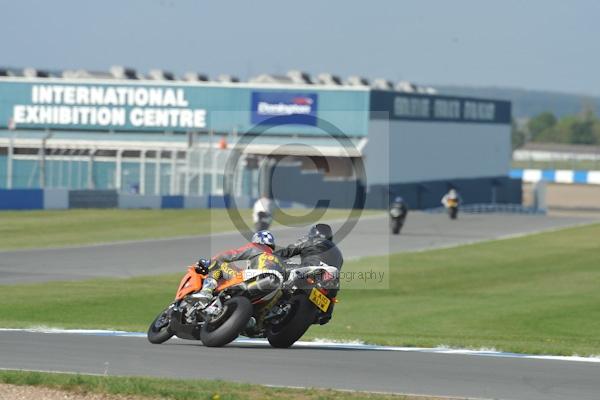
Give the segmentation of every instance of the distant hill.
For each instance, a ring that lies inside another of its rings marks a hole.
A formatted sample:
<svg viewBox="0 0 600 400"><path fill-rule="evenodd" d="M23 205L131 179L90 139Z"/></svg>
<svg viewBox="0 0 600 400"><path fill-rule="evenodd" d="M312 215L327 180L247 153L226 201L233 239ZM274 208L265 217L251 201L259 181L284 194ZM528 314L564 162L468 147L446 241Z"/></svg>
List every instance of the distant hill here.
<svg viewBox="0 0 600 400"><path fill-rule="evenodd" d="M512 101L513 117L518 119L531 117L546 111L552 111L556 116L561 117L579 113L585 105L590 105L594 107L598 115L600 115L600 97L589 96L556 92L494 87L478 87L458 86L436 85L430 85L439 91L440 94L469 96L496 99L503 99Z"/></svg>

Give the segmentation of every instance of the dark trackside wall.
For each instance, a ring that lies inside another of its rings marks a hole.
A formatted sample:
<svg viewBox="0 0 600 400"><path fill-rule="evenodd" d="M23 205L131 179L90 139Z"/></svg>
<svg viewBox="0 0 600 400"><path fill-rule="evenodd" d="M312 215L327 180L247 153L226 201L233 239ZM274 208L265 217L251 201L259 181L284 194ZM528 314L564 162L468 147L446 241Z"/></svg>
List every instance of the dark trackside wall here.
<svg viewBox="0 0 600 400"><path fill-rule="evenodd" d="M371 185L367 198L366 208L387 208L390 200L397 196L402 196L411 209L427 209L441 207L441 199L451 188L455 188L460 195L464 204L490 203L513 204L522 204L522 193L521 180L504 177L483 177L481 178L471 178L420 182L416 183L405 183L386 185Z"/></svg>
<svg viewBox="0 0 600 400"><path fill-rule="evenodd" d="M414 183L405 183L386 185L369 185L366 195L365 207L369 209L386 209L394 196L402 196L408 204L411 209L423 209L439 207L442 196L452 187L458 190L465 204L488 203L521 204L522 199L521 180L504 177L483 177L460 179L430 181ZM350 208L355 204L357 196L361 196L360 190L357 194L357 182L353 180L331 180L324 178L323 174L318 172L304 173L297 167L290 167L278 166L272 176L273 195L275 199L303 204L309 207L314 207L321 200L327 201L330 208Z"/></svg>

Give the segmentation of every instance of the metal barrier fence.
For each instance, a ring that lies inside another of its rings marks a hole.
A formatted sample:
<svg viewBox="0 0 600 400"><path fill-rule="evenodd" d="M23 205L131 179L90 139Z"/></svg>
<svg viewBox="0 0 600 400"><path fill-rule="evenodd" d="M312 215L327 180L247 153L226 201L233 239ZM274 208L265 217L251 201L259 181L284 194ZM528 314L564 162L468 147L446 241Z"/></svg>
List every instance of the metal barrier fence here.
<svg viewBox="0 0 600 400"><path fill-rule="evenodd" d="M225 165L232 151L209 146L187 146L183 143L177 142L170 147L160 147L158 143L136 142L93 142L70 144L64 140L28 140L20 140L18 144L11 142L7 148L0 151L0 188L11 189L26 189L115 190L120 193L163 196L161 195L203 196L209 194L222 196ZM242 155L235 176L234 195L258 197L260 171L256 169L246 169L245 155Z"/></svg>

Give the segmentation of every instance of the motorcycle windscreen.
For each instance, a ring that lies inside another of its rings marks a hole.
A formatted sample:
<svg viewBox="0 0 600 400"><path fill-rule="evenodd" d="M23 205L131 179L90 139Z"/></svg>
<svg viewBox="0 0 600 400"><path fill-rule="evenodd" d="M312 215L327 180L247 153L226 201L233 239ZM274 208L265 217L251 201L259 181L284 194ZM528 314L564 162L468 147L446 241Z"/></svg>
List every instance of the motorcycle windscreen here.
<svg viewBox="0 0 600 400"><path fill-rule="evenodd" d="M187 272L182 279L179 285L175 298L176 300L180 300L189 294L199 291L202 287L204 276L196 272L194 267L189 267Z"/></svg>

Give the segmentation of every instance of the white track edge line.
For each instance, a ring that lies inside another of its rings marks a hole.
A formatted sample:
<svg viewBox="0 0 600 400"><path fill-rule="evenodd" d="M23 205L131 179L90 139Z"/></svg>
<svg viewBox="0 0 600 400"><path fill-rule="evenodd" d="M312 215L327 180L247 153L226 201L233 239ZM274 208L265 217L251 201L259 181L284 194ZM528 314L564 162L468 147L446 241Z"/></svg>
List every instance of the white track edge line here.
<svg viewBox="0 0 600 400"><path fill-rule="evenodd" d="M600 356L593 356L587 357L575 355L571 356L545 355L526 354L503 352L495 350L483 349L479 350L442 347L429 348L419 347L386 346L347 342L338 342L322 340L320 341L297 341L293 347L332 349L381 351L413 352L439 354L495 357L561 361L572 362L600 363ZM39 328L0 328L0 332L19 332L53 334L72 334L92 336L101 336L146 338L146 333L140 332L132 332L113 330L71 329ZM268 341L264 339L237 338L233 343L239 344L258 345L268 345Z"/></svg>

